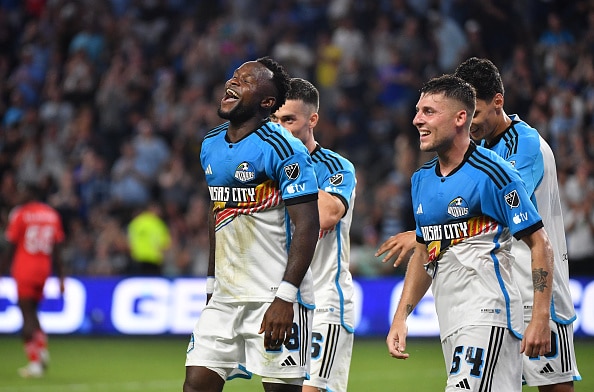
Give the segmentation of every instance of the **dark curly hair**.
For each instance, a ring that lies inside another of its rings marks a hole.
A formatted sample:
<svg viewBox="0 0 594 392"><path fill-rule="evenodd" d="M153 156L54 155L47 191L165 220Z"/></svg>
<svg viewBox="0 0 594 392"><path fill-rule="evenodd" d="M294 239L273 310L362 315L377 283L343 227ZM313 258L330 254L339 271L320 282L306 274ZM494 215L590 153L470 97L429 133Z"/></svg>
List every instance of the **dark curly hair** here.
<svg viewBox="0 0 594 392"><path fill-rule="evenodd" d="M491 101L498 92L504 95L504 88L501 76L497 67L489 60L484 58L480 59L476 57L471 57L460 64L455 71L454 75L464 80L469 83L475 88L477 99L487 101Z"/></svg>
<svg viewBox="0 0 594 392"><path fill-rule="evenodd" d="M290 77L282 65L271 58L267 56L256 59L256 61L260 63L273 72L273 77L272 81L276 88L278 95L275 104L271 109L271 113L276 112L285 103L290 86Z"/></svg>

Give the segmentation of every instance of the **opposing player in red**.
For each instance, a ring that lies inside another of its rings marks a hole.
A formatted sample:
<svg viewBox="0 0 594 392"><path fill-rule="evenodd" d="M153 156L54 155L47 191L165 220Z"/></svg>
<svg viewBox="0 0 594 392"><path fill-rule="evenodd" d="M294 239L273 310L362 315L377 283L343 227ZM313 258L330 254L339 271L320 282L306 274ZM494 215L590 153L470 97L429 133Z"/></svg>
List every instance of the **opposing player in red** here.
<svg viewBox="0 0 594 392"><path fill-rule="evenodd" d="M63 241L65 236L61 219L57 211L39 200L38 190L31 186L22 186L23 197L22 203L10 212L8 225L5 234L8 245L5 261L12 261L11 274L15 281L17 287L18 303L23 319L22 335L24 342L24 347L29 363L24 367L19 369L19 374L26 378L37 378L42 376L49 360L49 356L47 348L47 336L41 328L37 312L43 296L43 289L47 278L52 274L53 264L59 278L61 294L64 292L64 273L59 255L59 244Z"/></svg>

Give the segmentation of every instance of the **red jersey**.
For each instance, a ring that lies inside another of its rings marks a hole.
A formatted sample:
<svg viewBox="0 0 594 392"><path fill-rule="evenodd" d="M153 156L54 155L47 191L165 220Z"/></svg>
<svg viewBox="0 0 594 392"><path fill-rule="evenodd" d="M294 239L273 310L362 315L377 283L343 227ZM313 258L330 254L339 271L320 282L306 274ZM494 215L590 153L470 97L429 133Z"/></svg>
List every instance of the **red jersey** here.
<svg viewBox="0 0 594 392"><path fill-rule="evenodd" d="M16 246L12 266L12 275L17 278L36 276L49 276L52 268L52 254L55 244L64 241L64 232L60 216L52 207L40 202L31 202L15 208L10 212L8 226L5 233L7 240Z"/></svg>

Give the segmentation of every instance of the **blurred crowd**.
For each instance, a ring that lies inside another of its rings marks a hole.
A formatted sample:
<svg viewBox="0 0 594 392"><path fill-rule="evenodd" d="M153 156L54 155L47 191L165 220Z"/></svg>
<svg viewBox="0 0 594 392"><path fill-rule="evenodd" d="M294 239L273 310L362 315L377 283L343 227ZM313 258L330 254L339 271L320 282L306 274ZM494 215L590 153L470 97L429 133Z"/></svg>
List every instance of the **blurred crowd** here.
<svg viewBox="0 0 594 392"><path fill-rule="evenodd" d="M131 261L127 233L129 222L150 205L159 205L158 212L170 231L171 243L166 251L162 272L166 276L206 276L208 253L207 207L208 195L199 158L201 140L208 130L222 122L216 113L224 82L242 62L268 55L283 64L291 75L313 81L321 93L320 122L315 130L319 143L344 155L356 165L358 182L352 232L352 272L360 277L403 273L373 256L379 244L389 236L414 227L409 190L410 175L427 157L418 153L418 135L411 123L420 85L430 77L450 72L469 56L489 57L501 70L506 88L506 112L518 114L548 139L556 154L572 274L594 274L594 173L594 0L282 0L0 0L0 221L4 228L9 210L17 203L18 183L31 183L43 189L45 200L62 214L68 239L63 251L69 275L109 276L129 273Z"/></svg>

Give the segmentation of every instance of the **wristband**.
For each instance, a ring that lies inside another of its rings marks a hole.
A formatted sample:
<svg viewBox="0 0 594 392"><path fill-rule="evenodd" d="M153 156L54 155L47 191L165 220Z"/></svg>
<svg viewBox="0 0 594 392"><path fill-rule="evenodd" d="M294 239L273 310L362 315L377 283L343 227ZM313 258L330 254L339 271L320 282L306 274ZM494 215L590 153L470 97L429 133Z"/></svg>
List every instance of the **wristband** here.
<svg viewBox="0 0 594 392"><path fill-rule="evenodd" d="M277 297L287 302L293 303L297 301L298 288L292 284L286 281L282 281L279 286L276 293L276 297Z"/></svg>
<svg viewBox="0 0 594 392"><path fill-rule="evenodd" d="M215 277L213 276L208 276L206 279L206 295L213 294L214 290L215 281Z"/></svg>

